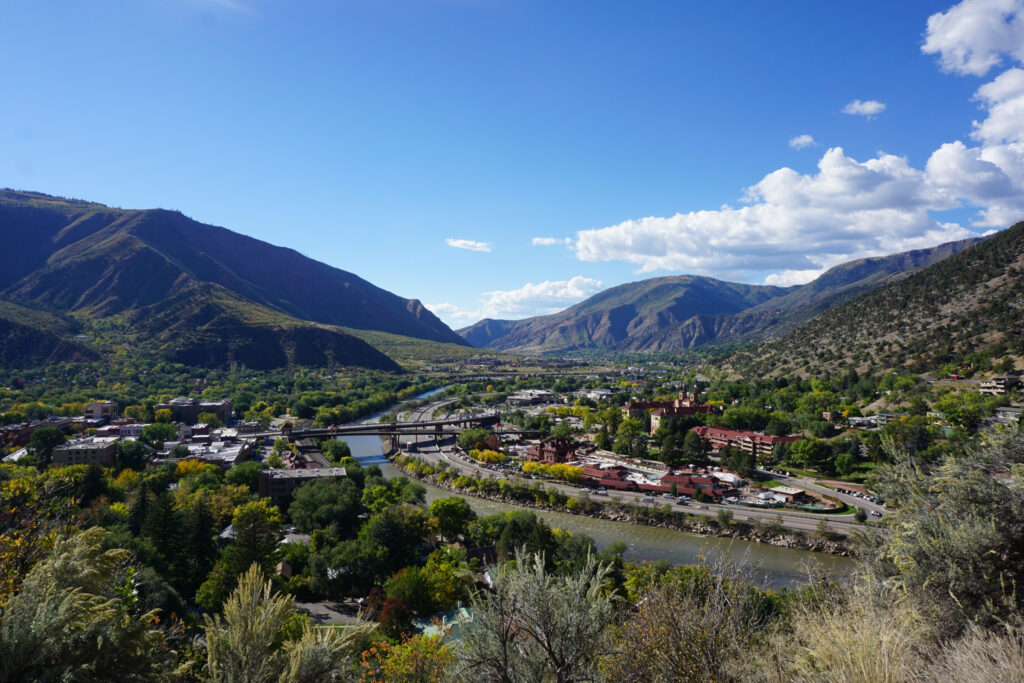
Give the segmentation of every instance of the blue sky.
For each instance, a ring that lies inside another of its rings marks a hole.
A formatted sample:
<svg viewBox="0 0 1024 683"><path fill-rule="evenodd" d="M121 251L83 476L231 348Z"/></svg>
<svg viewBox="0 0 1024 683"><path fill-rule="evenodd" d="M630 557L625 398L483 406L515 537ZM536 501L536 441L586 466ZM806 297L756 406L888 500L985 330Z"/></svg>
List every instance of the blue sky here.
<svg viewBox="0 0 1024 683"><path fill-rule="evenodd" d="M164 207L281 245L357 274L402 296L419 298L455 328L484 316L514 318L559 310L604 287L655 275L695 273L746 282L794 284L848 259L926 246L1006 226L1024 216L1024 0L967 0L963 2L548 2L528 0L117 0L7 3L0 34L0 185L88 199L126 208Z"/></svg>

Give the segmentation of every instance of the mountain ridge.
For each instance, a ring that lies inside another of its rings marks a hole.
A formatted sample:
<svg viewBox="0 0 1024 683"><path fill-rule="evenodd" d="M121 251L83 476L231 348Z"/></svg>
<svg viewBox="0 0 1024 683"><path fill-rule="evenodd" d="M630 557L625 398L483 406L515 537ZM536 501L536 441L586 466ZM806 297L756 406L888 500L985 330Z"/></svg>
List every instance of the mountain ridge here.
<svg viewBox="0 0 1024 683"><path fill-rule="evenodd" d="M633 352L671 352L713 344L747 343L782 336L803 322L844 301L967 249L982 238L974 238L891 255L859 259L835 266L808 284L788 287L731 283L703 276L664 276L620 285L601 292L558 313L519 320L485 319L457 331L469 343L481 348L522 353L561 353L596 349Z"/></svg>
<svg viewBox="0 0 1024 683"><path fill-rule="evenodd" d="M340 328L373 330L436 342L463 345L467 344L417 300L399 297L351 273L317 262L288 247L279 247L218 226L206 225L167 209L127 210L29 192L0 190L0 236L9 247L0 255L0 301L53 316L70 329L87 320L117 318L134 326L145 342L171 357L202 358L205 365L240 360L256 368L293 364L352 364L398 371L399 366L370 345ZM218 352L214 329L220 329L227 335ZM175 346L166 336L172 330L184 335ZM30 353L25 359L6 358L7 365L38 358ZM7 320L6 334L24 333ZM161 320L160 330L147 322ZM247 334L259 343L246 343Z"/></svg>

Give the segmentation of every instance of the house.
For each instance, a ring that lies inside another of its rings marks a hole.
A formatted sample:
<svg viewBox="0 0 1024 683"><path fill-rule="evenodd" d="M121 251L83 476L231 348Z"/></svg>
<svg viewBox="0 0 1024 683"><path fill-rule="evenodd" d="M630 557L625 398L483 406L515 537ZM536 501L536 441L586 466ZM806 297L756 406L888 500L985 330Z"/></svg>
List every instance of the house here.
<svg viewBox="0 0 1024 683"><path fill-rule="evenodd" d="M895 420L907 417L907 413L878 413L875 417L876 425L880 428L884 427Z"/></svg>
<svg viewBox="0 0 1024 683"><path fill-rule="evenodd" d="M981 382L979 389L979 393L994 395L1006 395L1010 389L1018 387L1020 383L1020 378L1015 375L1001 375Z"/></svg>
<svg viewBox="0 0 1024 683"><path fill-rule="evenodd" d="M795 435L787 436L772 436L761 433L741 430L734 430L721 427L705 426L701 426L691 429L701 437L702 441L712 449L718 451L726 447L732 447L751 454L758 460L771 454L775 446L780 443L791 443L799 440L803 437Z"/></svg>
<svg viewBox="0 0 1024 683"><path fill-rule="evenodd" d="M530 447L527 451L526 457L528 460L546 463L563 463L574 458L576 450L572 442L566 439L556 438L550 438L541 441L541 442Z"/></svg>
<svg viewBox="0 0 1024 683"><path fill-rule="evenodd" d="M330 468L286 470L282 469L268 469L260 470L258 476L258 492L261 497L268 497L278 506L285 504L290 500L294 490L306 484L320 480L339 481L346 477L346 471L344 467L332 467Z"/></svg>

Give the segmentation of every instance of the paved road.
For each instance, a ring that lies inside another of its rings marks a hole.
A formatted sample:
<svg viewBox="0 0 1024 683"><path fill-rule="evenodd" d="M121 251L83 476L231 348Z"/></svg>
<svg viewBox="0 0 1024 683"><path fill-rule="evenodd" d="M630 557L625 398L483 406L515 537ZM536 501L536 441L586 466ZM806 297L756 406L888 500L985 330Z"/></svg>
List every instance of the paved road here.
<svg viewBox="0 0 1024 683"><path fill-rule="evenodd" d="M783 527L815 532L822 519L826 520L831 530L846 533L863 526L855 521L852 514L840 515L825 515L794 512L776 509L764 510L738 505L693 502L685 507L674 501L655 494L652 502L643 502L644 497L653 497L649 494L623 491L616 491L613 495L621 501L660 507L669 504L676 510L704 516L716 516L721 509L731 510L736 520L746 521L750 518L757 522L776 523L781 515ZM436 446L432 438L410 437L402 443L416 443L418 455L428 462L447 464L461 473L469 475L478 474L500 478L512 478L511 474L498 470L492 470L483 464L463 459L452 446ZM867 508L868 502L851 496L845 496L810 482L806 484L795 478L788 479L810 489L836 497L848 499L852 503ZM452 399L447 401L434 403L411 412L407 421L428 420L438 408L456 400ZM546 487L556 489L568 495L580 495L580 487L546 481L542 481ZM607 497L590 494L593 500L600 501ZM781 479L780 474L771 476Z"/></svg>

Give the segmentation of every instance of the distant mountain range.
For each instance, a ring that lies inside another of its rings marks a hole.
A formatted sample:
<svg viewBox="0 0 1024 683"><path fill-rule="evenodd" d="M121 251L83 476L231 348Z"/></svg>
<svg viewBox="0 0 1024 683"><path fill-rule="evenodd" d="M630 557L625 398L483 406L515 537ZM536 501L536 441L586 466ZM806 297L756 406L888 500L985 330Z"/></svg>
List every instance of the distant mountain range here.
<svg viewBox="0 0 1024 683"><path fill-rule="evenodd" d="M806 321L843 302L955 255L978 242L977 238L881 257L861 259L836 266L808 284L786 288L732 283L705 277L689 275L660 277L622 285L601 292L559 313L516 321L485 319L457 332L475 347L519 353L552 354L592 350L635 352L670 352L713 344L755 342L784 335Z"/></svg>
<svg viewBox="0 0 1024 683"><path fill-rule="evenodd" d="M90 360L103 354L87 337L98 329L115 329L131 343L174 361L211 366L235 361L252 368L339 364L384 369L399 369L391 358L342 327L465 346L465 342L418 301L403 299L350 273L316 261L288 248L275 246L220 227L202 224L172 210L120 210L98 204L26 192L0 190L0 325L0 362L6 367L23 367L64 360Z"/></svg>
<svg viewBox="0 0 1024 683"><path fill-rule="evenodd" d="M947 364L964 362L972 352L990 350L995 358L1024 357L1024 222L1020 222L950 257L828 309L783 337L734 354L728 362L743 375L752 376L854 368L861 371L867 368L929 370Z"/></svg>

